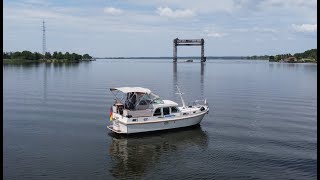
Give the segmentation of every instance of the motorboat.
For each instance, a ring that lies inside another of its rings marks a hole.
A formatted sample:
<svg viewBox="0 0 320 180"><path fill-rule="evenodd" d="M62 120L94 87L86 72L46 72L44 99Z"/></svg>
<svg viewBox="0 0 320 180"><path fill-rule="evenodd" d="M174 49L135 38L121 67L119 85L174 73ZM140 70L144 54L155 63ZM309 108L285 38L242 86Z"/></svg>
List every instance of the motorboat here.
<svg viewBox="0 0 320 180"><path fill-rule="evenodd" d="M188 60L185 61L187 62L193 62L193 60L192 59L188 59Z"/></svg>
<svg viewBox="0 0 320 180"><path fill-rule="evenodd" d="M110 121L112 121L111 125L107 126L107 128L116 133L122 134L126 134L146 132L162 130L192 126L200 123L204 117L209 111L209 106L206 100L195 100L194 102L188 103L188 107L185 103L179 88L177 86L179 96L180 96L182 102L182 106L179 106L176 102L169 100L163 100L149 89L141 87L120 87L116 88L110 88L110 90L116 98L110 109ZM119 93L123 94L121 98L117 97Z"/></svg>

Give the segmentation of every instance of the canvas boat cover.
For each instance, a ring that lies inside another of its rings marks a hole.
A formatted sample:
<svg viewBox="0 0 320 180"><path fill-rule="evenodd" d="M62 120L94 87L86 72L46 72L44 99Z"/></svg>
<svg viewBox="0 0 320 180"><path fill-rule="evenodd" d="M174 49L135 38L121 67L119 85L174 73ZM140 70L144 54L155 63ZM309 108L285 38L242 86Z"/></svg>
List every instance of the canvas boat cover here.
<svg viewBox="0 0 320 180"><path fill-rule="evenodd" d="M151 92L151 90L146 88L138 87L120 87L118 88L110 88L110 91L117 91L117 90L122 92L125 93L135 92L139 93L143 93L150 94Z"/></svg>

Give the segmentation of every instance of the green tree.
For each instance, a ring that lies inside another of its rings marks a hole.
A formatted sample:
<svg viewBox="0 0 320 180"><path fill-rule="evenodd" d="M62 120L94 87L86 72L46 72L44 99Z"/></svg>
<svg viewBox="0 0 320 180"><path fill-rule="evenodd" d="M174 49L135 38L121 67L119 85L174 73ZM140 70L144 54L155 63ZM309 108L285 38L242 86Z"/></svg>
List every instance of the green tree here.
<svg viewBox="0 0 320 180"><path fill-rule="evenodd" d="M50 52L46 52L44 57L46 58L44 59L51 59L52 57L52 56Z"/></svg>
<svg viewBox="0 0 320 180"><path fill-rule="evenodd" d="M21 54L21 58L27 60L34 60L35 58L33 53L29 51L22 51Z"/></svg>
<svg viewBox="0 0 320 180"><path fill-rule="evenodd" d="M79 60L83 58L82 55L77 54L77 59L75 60Z"/></svg>
<svg viewBox="0 0 320 180"><path fill-rule="evenodd" d="M5 52L3 52L3 59L10 59L10 57L9 53Z"/></svg>
<svg viewBox="0 0 320 180"><path fill-rule="evenodd" d="M53 59L57 59L57 55L58 55L57 51L54 51L52 57Z"/></svg>
<svg viewBox="0 0 320 180"><path fill-rule="evenodd" d="M64 56L65 59L70 60L71 60L71 56L69 52L66 52Z"/></svg>
<svg viewBox="0 0 320 180"><path fill-rule="evenodd" d="M37 52L34 53L34 58L35 60L39 60L39 59L43 58L43 55Z"/></svg>
<svg viewBox="0 0 320 180"><path fill-rule="evenodd" d="M295 53L294 56L295 57L299 60L302 59L302 53Z"/></svg>
<svg viewBox="0 0 320 180"><path fill-rule="evenodd" d="M71 55L71 60L75 60L76 59L76 55L77 54L73 53Z"/></svg>
<svg viewBox="0 0 320 180"><path fill-rule="evenodd" d="M60 52L58 52L57 57L57 59L63 59L64 57L64 55Z"/></svg>
<svg viewBox="0 0 320 180"><path fill-rule="evenodd" d="M304 54L304 58L308 58L317 59L317 49L310 49L312 50L308 50L303 53Z"/></svg>
<svg viewBox="0 0 320 180"><path fill-rule="evenodd" d="M14 52L12 55L12 59L19 59L21 56L21 52Z"/></svg>
<svg viewBox="0 0 320 180"><path fill-rule="evenodd" d="M81 57L83 57L83 59L92 59L92 58L89 54L85 54Z"/></svg>
<svg viewBox="0 0 320 180"><path fill-rule="evenodd" d="M274 61L275 59L275 57L274 56L270 56L269 59L269 61Z"/></svg>

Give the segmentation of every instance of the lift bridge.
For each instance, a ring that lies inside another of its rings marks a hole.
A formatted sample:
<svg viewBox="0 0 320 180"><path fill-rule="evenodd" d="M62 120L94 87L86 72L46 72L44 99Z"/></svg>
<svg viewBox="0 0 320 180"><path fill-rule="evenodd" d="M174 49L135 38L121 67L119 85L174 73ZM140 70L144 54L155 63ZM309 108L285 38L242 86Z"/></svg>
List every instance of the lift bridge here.
<svg viewBox="0 0 320 180"><path fill-rule="evenodd" d="M206 57L204 55L204 39L179 39L177 38L173 40L173 62L177 62L177 46L201 46L201 62L205 62L206 61Z"/></svg>

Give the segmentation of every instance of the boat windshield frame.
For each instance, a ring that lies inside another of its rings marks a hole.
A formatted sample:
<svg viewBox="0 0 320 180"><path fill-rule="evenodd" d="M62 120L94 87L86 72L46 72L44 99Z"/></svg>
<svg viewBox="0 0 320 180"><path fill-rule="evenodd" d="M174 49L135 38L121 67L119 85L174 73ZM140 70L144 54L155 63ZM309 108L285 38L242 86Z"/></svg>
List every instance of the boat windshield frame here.
<svg viewBox="0 0 320 180"><path fill-rule="evenodd" d="M115 105L117 102L122 104L124 105L124 109L132 110L136 110L137 106L141 104L139 103L143 100L147 103L144 105L157 104L162 104L164 103L162 99L157 95L151 92L150 93L142 92L123 92L117 89L110 89L111 93L113 94L115 98ZM134 97L136 98L134 103L133 104L133 108L127 108L127 103L132 103ZM118 97L119 96L117 96L119 92L122 92L122 96L120 100ZM138 101L137 102L137 97L139 97ZM116 91L116 93L113 92ZM144 95L141 95L142 94Z"/></svg>

